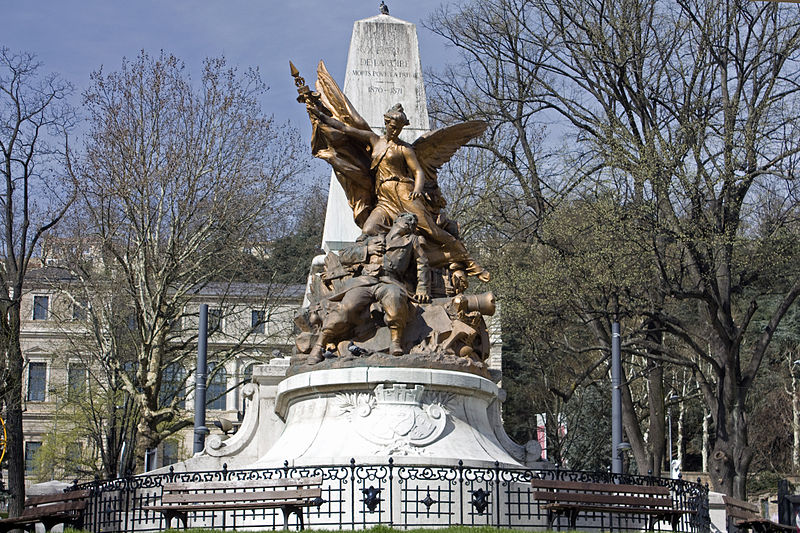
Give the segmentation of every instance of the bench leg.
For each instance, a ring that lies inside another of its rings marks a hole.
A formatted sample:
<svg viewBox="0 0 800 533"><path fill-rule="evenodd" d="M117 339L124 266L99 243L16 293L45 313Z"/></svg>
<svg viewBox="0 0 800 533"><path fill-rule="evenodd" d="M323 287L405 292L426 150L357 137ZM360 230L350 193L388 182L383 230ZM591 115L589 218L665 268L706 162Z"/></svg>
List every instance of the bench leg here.
<svg viewBox="0 0 800 533"><path fill-rule="evenodd" d="M547 513L547 517L549 528L551 531L553 528L553 526L556 521L557 520L559 515L554 511L548 508Z"/></svg>
<svg viewBox="0 0 800 533"><path fill-rule="evenodd" d="M45 517L40 520L44 528L45 533L49 533L50 530L57 525L65 522L62 520L50 520ZM33 529L35 532L35 523Z"/></svg>
<svg viewBox="0 0 800 533"><path fill-rule="evenodd" d="M304 522L303 513L301 508L295 505L286 505L281 507L284 517L284 530L289 530L289 518L292 513L296 514L298 518L300 526L300 530L304 530Z"/></svg>
<svg viewBox="0 0 800 533"><path fill-rule="evenodd" d="M576 523L579 510L575 509L571 509L570 511L569 518L571 530L575 531L576 527Z"/></svg>
<svg viewBox="0 0 800 533"><path fill-rule="evenodd" d="M162 511L166 523L167 529L171 528L172 519L177 518L183 525L183 529L187 529L187 521L188 513L184 512L172 511Z"/></svg>
<svg viewBox="0 0 800 533"><path fill-rule="evenodd" d="M74 529L79 530L83 530L84 528L85 518L82 512L81 515L74 520L71 525Z"/></svg>

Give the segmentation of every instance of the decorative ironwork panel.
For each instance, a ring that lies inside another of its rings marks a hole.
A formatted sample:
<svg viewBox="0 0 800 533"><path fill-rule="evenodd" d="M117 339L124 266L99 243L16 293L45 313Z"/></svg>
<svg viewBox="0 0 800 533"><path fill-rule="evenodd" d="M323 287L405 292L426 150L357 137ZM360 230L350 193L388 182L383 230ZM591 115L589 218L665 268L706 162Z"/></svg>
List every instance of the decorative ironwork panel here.
<svg viewBox="0 0 800 533"><path fill-rule="evenodd" d="M74 490L89 488L92 492L86 514L85 528L94 533L135 532L142 533L161 531L167 527L160 513L145 511L146 506L160 503L162 484L175 481L197 483L197 492L201 492L204 481L279 479L322 476L321 498L303 510L306 526L313 528L357 530L383 524L402 528L455 525L486 525L543 530L548 526L547 513L542 502L535 500L531 483L533 478L554 480L637 485L655 485L669 488L675 508L685 512L678 524L677 531L684 533L708 533L710 524L708 509L708 487L697 483L648 476L616 475L605 472L503 468L497 463L492 467L471 467L462 465L395 465L392 460L383 464L357 464L352 459L350 464L291 467L287 464L276 468L163 473L73 485ZM207 511L189 514L189 527L279 529L284 525L280 509L249 509L223 512ZM630 528L647 529L647 516L633 514L611 515L599 513L580 513L578 529L599 531ZM671 531L666 522L657 522L656 531ZM568 527L567 521L563 519L555 526Z"/></svg>

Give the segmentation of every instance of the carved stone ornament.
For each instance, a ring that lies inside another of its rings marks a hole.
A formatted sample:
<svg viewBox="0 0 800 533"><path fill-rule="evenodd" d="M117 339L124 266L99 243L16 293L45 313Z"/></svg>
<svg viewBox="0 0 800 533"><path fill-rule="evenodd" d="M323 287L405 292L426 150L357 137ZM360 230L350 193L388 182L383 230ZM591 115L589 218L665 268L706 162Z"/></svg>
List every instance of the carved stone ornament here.
<svg viewBox="0 0 800 533"><path fill-rule="evenodd" d="M248 418L235 434L231 436L215 434L210 436L206 441L205 452L210 455L219 457L231 455L237 453L246 447L254 431L258 419L257 414L258 410L258 386L253 383L247 383L242 388L242 397L249 402L251 410L255 412L257 416Z"/></svg>
<svg viewBox="0 0 800 533"><path fill-rule="evenodd" d="M446 426L448 413L445 403L450 399L448 395L427 396L433 401L423 406L424 387L420 384L410 388L404 384L394 384L389 387L382 384L375 388L373 394L359 393L341 394L336 397L341 412L348 417L356 432L368 441L383 447L383 451L397 454L420 453L415 448L425 446L432 443L442 436Z"/></svg>

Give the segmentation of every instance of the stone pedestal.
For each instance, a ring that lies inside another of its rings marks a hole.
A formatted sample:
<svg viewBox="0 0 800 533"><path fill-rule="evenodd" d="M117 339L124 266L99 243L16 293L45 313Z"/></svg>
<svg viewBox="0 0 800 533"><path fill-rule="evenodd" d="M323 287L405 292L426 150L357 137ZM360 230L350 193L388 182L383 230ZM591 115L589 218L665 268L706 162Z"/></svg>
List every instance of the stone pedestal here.
<svg viewBox="0 0 800 533"><path fill-rule="evenodd" d="M502 428L499 408L501 391L493 382L485 378L457 371L410 368L361 367L312 371L288 377L278 385L274 411L286 424L284 431L268 452L255 463L255 467L281 466L287 460L291 466L310 465L347 464L352 458L358 463L383 463L391 457L397 464L457 464L459 460L471 466L488 466L498 462L504 466L520 466L539 457L541 450L526 450L509 439Z"/></svg>
<svg viewBox="0 0 800 533"><path fill-rule="evenodd" d="M241 428L230 437L213 432L207 439L204 451L171 467L176 471L221 470L224 464L229 469L281 467L287 462L291 466L349 464L352 458L359 464L385 464L390 458L397 464L456 465L460 459L466 466L491 467L497 462L506 467L533 466L544 467L538 442L530 441L525 447L513 442L503 430L500 407L506 393L489 379L459 371L415 368L364 367L317 370L284 377L289 365L289 359L275 359L268 365L255 368L252 382L242 388L247 407Z"/></svg>
<svg viewBox="0 0 800 533"><path fill-rule="evenodd" d="M541 448L535 440L522 446L512 441L503 430L500 407L506 393L489 379L460 371L419 368L363 367L316 370L285 377L289 363L288 359L277 359L254 369L253 381L242 388L247 407L241 428L230 437L213 432L207 439L204 451L171 467L176 471L210 471L227 469L266 468L289 466L349 464L352 458L359 464L386 464L390 458L396 464L437 465L457 465L459 461L470 467L493 467L497 461L503 467L531 466L545 469L548 465L541 461Z"/></svg>

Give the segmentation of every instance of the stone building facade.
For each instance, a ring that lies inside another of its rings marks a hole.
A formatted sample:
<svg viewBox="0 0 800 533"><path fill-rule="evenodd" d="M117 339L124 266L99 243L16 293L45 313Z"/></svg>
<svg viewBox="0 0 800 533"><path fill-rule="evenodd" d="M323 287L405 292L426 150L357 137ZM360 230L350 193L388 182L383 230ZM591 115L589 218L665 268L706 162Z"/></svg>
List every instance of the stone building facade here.
<svg viewBox="0 0 800 533"><path fill-rule="evenodd" d="M25 359L23 380L24 442L28 483L58 479L71 480L80 475L74 472L54 470L44 472L35 470L36 458L48 436L68 431L70 422L56 413L72 395L83 394L91 372L98 372L89 358L81 355L81 344L87 338L87 302L75 296L79 291L68 290L78 282L63 268L46 266L29 272L22 302L21 344ZM200 303L209 305L209 330L214 330L208 340L209 379L207 387L207 425L214 430L213 421L222 418L232 421L235 426L242 413L244 403L240 395L241 385L251 379L254 365L267 362L273 358L291 355L293 340L293 317L295 309L302 304L304 286L279 286L257 283L211 283L197 291L186 305L177 328L183 333L178 338L195 346ZM163 377L162 393L178 396L184 418L192 420L194 408L194 355L184 357L180 366L168 368ZM163 442L151 456L151 469L188 458L192 454L193 428L189 426ZM77 454L92 454L90 442L72 442L67 445ZM222 363L215 355L219 353L227 353Z"/></svg>

